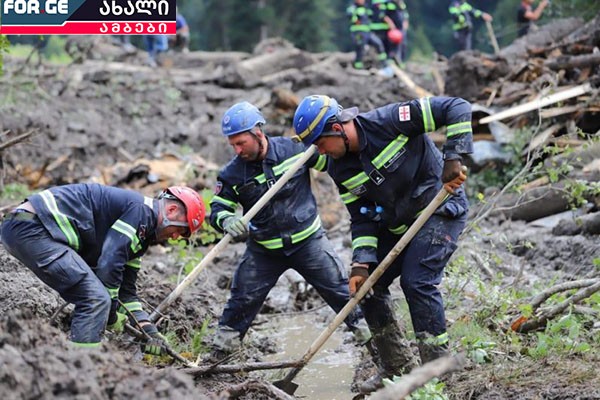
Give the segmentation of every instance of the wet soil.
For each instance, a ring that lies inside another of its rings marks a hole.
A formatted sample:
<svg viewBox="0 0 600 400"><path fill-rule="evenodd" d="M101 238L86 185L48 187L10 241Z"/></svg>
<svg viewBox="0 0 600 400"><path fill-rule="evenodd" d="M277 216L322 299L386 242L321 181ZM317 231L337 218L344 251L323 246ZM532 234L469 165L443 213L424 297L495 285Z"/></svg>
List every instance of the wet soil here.
<svg viewBox="0 0 600 400"><path fill-rule="evenodd" d="M7 75L0 80L0 131L11 130L11 135L33 129L38 131L29 144L18 145L5 154L6 182L26 182L33 188L46 185L93 180L116 184L110 168L117 162L129 159L120 149L135 157L155 158L168 151L187 158L189 149L220 166L232 155L219 133L220 115L232 104L243 99L260 103L269 123L267 133L286 135L293 111L278 108L271 96L278 85L242 89L222 86L216 81L179 79L193 72L210 74L216 65L181 64L169 69L154 70L137 64L106 63L98 60L65 67L45 66L16 74L20 61L8 60ZM0 397L8 399L68 398L95 399L182 399L229 398L223 391L250 378L271 382L275 374L259 372L192 378L171 361L143 358L132 338L108 336L101 350L74 349L67 341L70 310L68 306L51 320L63 301L0 247ZM600 258L600 242L595 235L557 236L550 229L520 222L485 220L464 236L454 258L463 260L459 272L469 272L487 280L482 264L495 273L502 272L500 291L513 287L525 289L567 280L598 276L593 260ZM523 356L507 352L495 356L492 363L468 365L466 369L445 379L447 393L453 399L600 399L599 355L569 356L537 362ZM319 332L333 316L313 289L291 277L283 277L268 299L245 340L244 352L234 361L285 360L302 354L303 345L293 351L290 342L303 327ZM206 320L209 329L208 340L226 301L231 278L245 245L233 244L214 261L170 308L159 329L170 333L183 345L181 354L195 361L188 348ZM395 81L372 75L349 75L341 67L325 80L309 75L295 80L292 89L299 95L322 92L335 96L346 105L358 104L363 109L408 97L405 90ZM310 399L329 398L335 373L322 371L352 364L356 369L352 383L335 381L340 400L354 397L357 384L374 371L365 351L352 345L347 332L340 330L337 342L302 373L303 382L320 381L303 396ZM158 305L176 285L183 262L176 250L155 246L144 259L138 290L148 307ZM318 174L313 183L325 227L343 261L348 265L352 251L346 213L328 176ZM478 293L475 283L449 273L441 287L447 298L455 296L457 286L462 291L459 299L448 304L449 325L472 313ZM213 187L214 175L198 168L190 182L198 189ZM239 397L246 399L269 398L263 391L251 391ZM401 304L403 297L397 282L392 287L394 297ZM207 253L211 247L199 245L189 252ZM140 187L145 194L153 195L153 187ZM420 77L417 66L409 66ZM399 317L409 320L405 311Z"/></svg>

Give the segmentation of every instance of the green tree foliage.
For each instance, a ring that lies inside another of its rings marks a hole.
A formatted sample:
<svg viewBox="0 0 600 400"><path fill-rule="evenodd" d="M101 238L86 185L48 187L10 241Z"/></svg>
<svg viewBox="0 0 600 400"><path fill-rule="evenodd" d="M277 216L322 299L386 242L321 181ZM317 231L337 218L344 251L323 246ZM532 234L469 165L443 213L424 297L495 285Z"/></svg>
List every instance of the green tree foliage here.
<svg viewBox="0 0 600 400"><path fill-rule="evenodd" d="M4 35L0 35L0 75L4 74L3 73L3 61L4 53L7 52L10 44L6 36Z"/></svg>

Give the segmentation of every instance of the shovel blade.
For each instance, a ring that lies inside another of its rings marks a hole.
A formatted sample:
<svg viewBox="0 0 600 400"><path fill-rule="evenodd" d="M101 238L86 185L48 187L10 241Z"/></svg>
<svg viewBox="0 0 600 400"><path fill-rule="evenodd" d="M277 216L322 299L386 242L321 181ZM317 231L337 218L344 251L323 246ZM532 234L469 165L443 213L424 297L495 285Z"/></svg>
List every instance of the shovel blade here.
<svg viewBox="0 0 600 400"><path fill-rule="evenodd" d="M299 385L290 380L282 379L284 380L280 380L273 382L273 385L278 388L290 395L294 394Z"/></svg>

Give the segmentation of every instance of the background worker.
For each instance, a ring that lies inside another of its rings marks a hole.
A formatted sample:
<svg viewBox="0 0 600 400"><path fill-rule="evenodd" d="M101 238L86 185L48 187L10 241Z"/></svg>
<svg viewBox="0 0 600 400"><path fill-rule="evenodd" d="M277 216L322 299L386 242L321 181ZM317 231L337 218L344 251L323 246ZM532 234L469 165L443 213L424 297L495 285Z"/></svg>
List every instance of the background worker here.
<svg viewBox="0 0 600 400"><path fill-rule="evenodd" d="M473 20L475 18L481 18L485 21L491 22L494 18L489 14L474 8L464 0L452 0L449 10L454 22L452 26L453 31L460 50L472 50L472 42Z"/></svg>
<svg viewBox="0 0 600 400"><path fill-rule="evenodd" d="M426 223L373 287L373 294L360 303L373 337L373 343L379 355L380 372L363 383L360 388L361 392L368 393L382 387L382 378L405 373L413 367L412 353L398 324L392 307L389 287L398 276L408 304L422 363L428 362L447 353L448 339L442 296L437 286L441 281L445 265L456 248L456 243L467 218L468 201L461 185L467 177L461 171L462 155L472 152L471 105L461 98L435 97L390 104L359 115L357 107L342 109L336 100L327 96L316 95L304 98L296 109L293 125L298 137L307 146L314 143L321 153L331 157L327 170L337 185L351 218L353 256L350 279L350 294L355 293L398 241L419 214L431 201L443 186L453 193ZM441 126L447 126L447 140L441 153L426 134Z"/></svg>
<svg viewBox="0 0 600 400"><path fill-rule="evenodd" d="M355 0L353 5L348 8L347 12L350 17L350 30L355 49L355 60L353 64L354 68L359 69L364 69L364 64L363 60L365 51L367 45L373 46L376 50L380 68L385 67L385 62L387 58L383 43L378 36L371 32L371 20L372 10L365 6L365 0Z"/></svg>
<svg viewBox="0 0 600 400"><path fill-rule="evenodd" d="M526 35L529 31L533 25L533 22L538 20L549 3L549 0L542 0L538 6L533 12L532 7L534 0L522 0L517 12L518 36L519 37Z"/></svg>
<svg viewBox="0 0 600 400"><path fill-rule="evenodd" d="M402 57L401 49L405 39L405 34L408 27L408 13L406 10L406 6L403 1L392 0L388 0L386 4L386 9L385 13L393 23L389 28L387 32L386 39L387 46L386 49L388 59L394 61L398 66L402 65L403 58Z"/></svg>
<svg viewBox="0 0 600 400"><path fill-rule="evenodd" d="M247 248L234 274L230 295L219 322L218 328L213 340L212 360L216 361L237 350L271 288L288 268L292 268L301 274L307 282L313 286L329 306L337 312L349 301L347 274L322 228L315 199L311 191L309 168L325 170L327 158L315 154L280 190L247 226L235 212L239 204L246 213L292 165L303 153L304 147L286 137L268 137L263 130L265 119L255 106L247 102L234 104L224 115L222 121L222 132L237 155L220 171L214 197L211 202L211 223L217 230L229 233L237 240L246 238ZM356 309L345 319L346 325L353 331L359 343L366 343L370 338L366 323Z"/></svg>
<svg viewBox="0 0 600 400"><path fill-rule="evenodd" d="M150 322L148 314L143 310L137 294L136 282L141 263L140 257L147 251L149 245L162 243L171 238L188 237L199 229L204 219L205 209L201 197L191 188L176 186L165 189L155 200L133 191L96 184L74 184L51 188L31 196L5 217L1 229L2 242L9 253L18 259L41 280L59 293L64 300L75 305L71 326L70 339L75 345L82 347L99 347L104 327L117 331L122 331L128 310L131 314L131 324L140 328L159 343L150 341L143 346L144 351L161 352L161 338L155 325Z"/></svg>
<svg viewBox="0 0 600 400"><path fill-rule="evenodd" d="M401 29L401 26L396 26L395 22L392 18L395 9L397 11L397 4L392 0L371 0L371 6L372 14L371 31L377 35L384 45L387 60L394 60L395 51L398 43L392 43L388 36L388 31L395 29Z"/></svg>
<svg viewBox="0 0 600 400"><path fill-rule="evenodd" d="M177 51L180 51L184 53L189 53L190 31L189 26L183 15L179 13L178 8L176 8L176 34L171 36L169 39L169 47Z"/></svg>

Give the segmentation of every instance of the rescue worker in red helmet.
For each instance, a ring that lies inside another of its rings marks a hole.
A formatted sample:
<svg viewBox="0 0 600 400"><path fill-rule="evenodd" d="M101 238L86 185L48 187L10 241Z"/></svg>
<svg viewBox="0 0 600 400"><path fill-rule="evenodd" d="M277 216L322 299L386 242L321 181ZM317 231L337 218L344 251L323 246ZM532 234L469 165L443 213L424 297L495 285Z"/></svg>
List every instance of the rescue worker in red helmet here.
<svg viewBox="0 0 600 400"><path fill-rule="evenodd" d="M107 328L117 332L122 331L127 316L153 339L142 344L142 351L160 356L164 348L162 338L144 310L137 294L136 279L141 266L140 258L151 245L182 237L188 238L201 227L205 216L205 208L201 197L191 188L179 186L169 187L154 199L133 191L96 184L73 184L50 188L31 196L5 216L1 229L1 240L8 252L19 260L46 284L58 292L63 299L75 306L71 325L70 340L78 347L100 347L103 330Z"/></svg>

